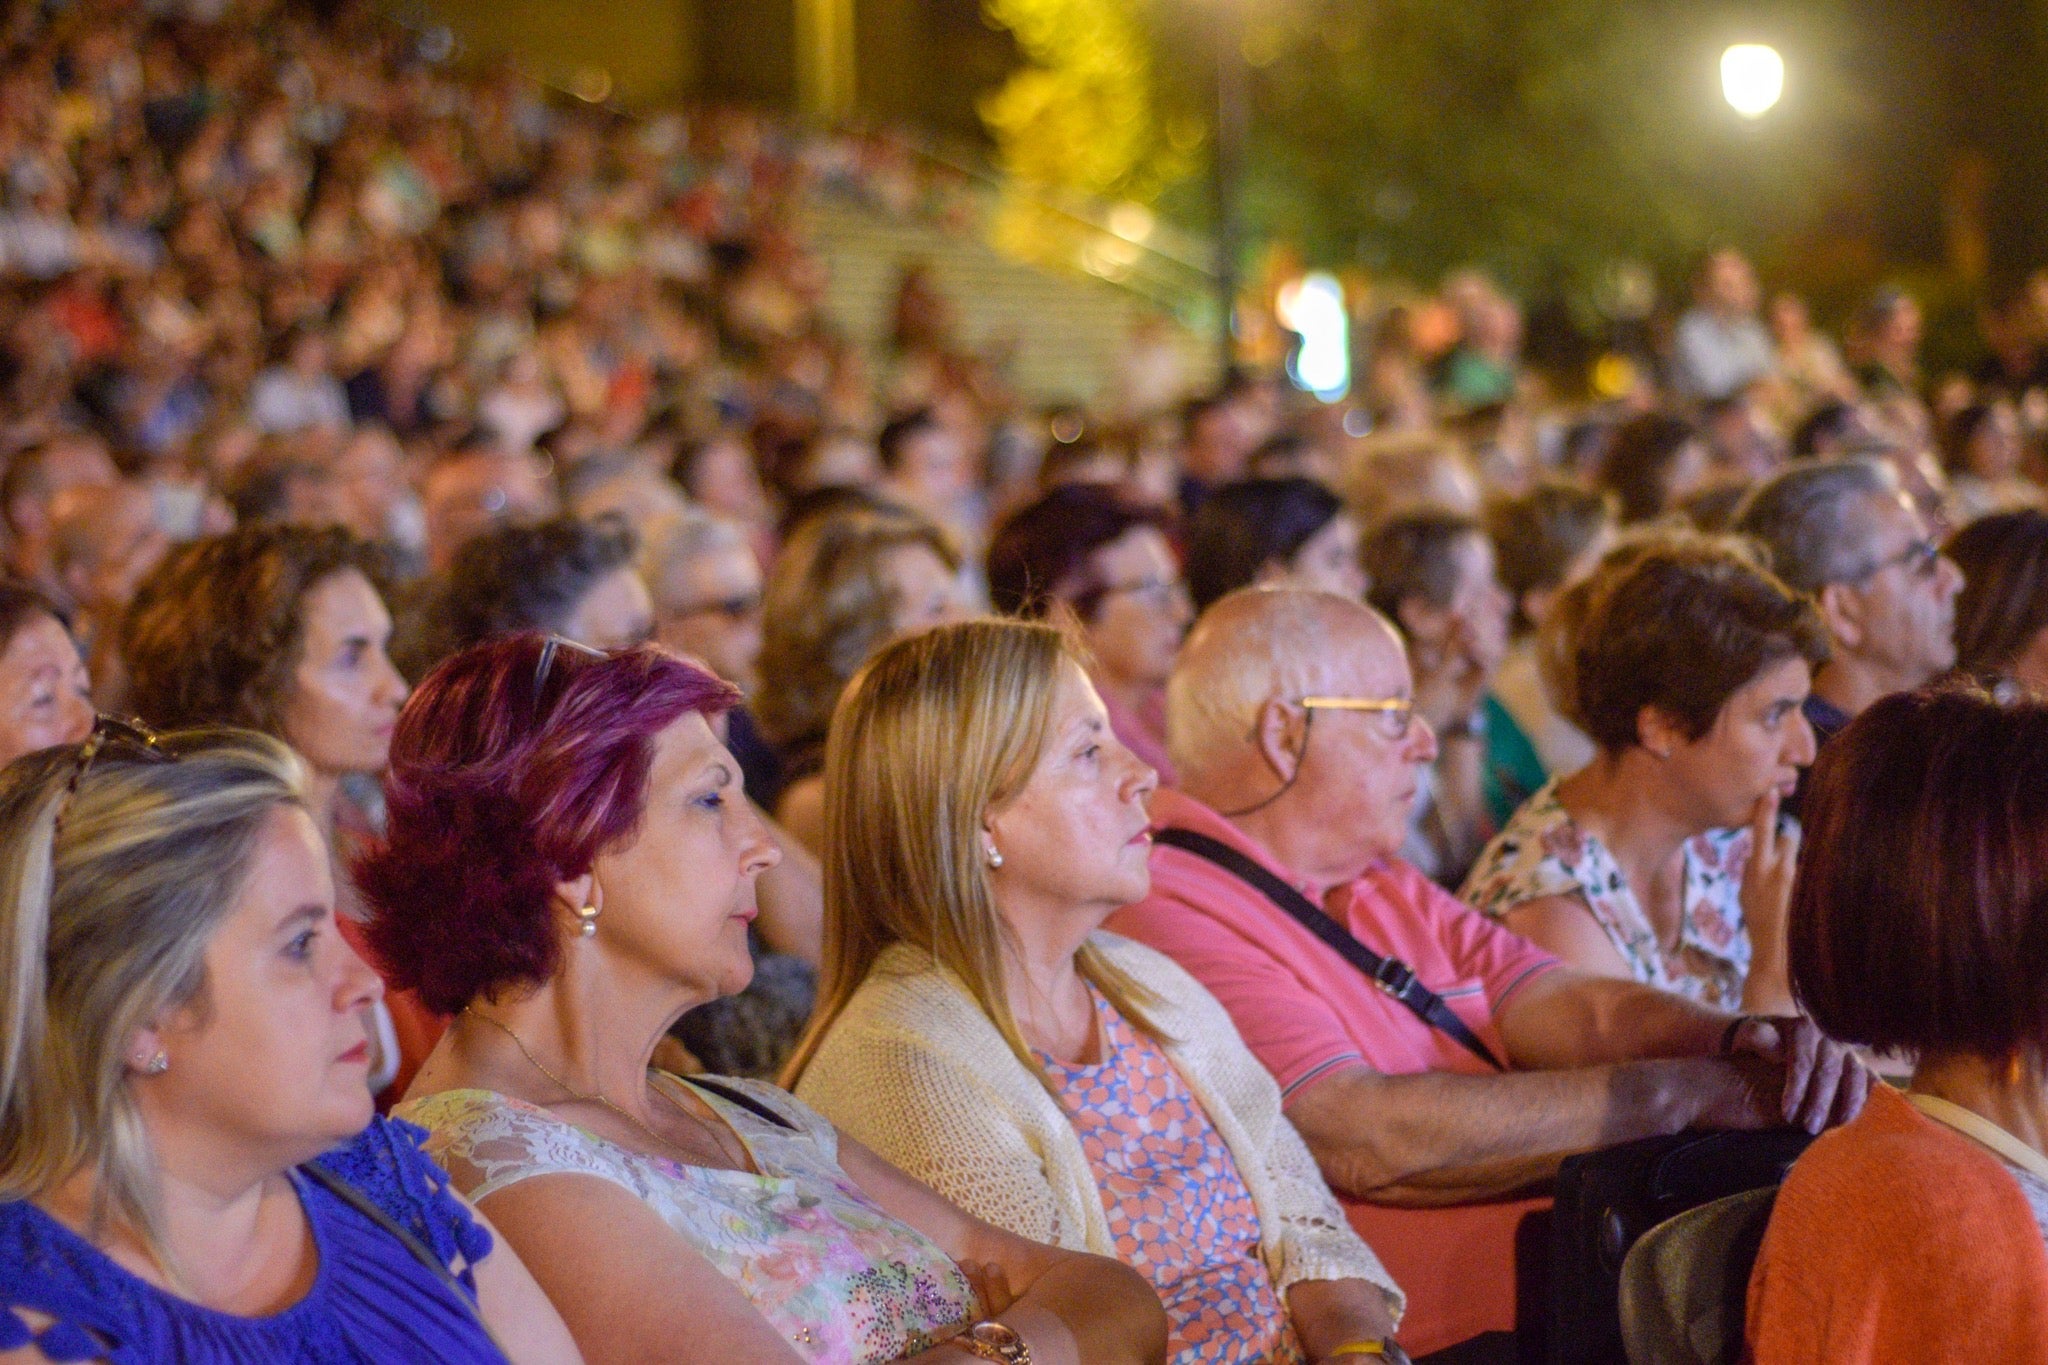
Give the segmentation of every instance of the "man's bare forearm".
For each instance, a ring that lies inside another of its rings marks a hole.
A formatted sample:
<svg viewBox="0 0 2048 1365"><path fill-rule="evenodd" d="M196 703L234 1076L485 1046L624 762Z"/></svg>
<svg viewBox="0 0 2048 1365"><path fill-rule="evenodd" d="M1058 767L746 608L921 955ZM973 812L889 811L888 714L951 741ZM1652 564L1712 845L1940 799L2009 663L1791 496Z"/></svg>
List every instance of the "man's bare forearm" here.
<svg viewBox="0 0 2048 1365"><path fill-rule="evenodd" d="M1513 1195L1547 1179L1565 1155L1681 1129L1737 1088L1739 1079L1724 1063L1672 1060L1561 1071L1468 1076L1437 1073L1390 1077L1361 1067L1330 1074L1293 1098L1287 1113L1306 1139L1331 1185L1351 1196L1391 1204L1437 1205Z"/></svg>
<svg viewBox="0 0 2048 1365"><path fill-rule="evenodd" d="M1542 974L1510 997L1497 1020L1513 1066L1527 1071L1578 1068L1644 1060L1713 1056L1733 1016L1647 985L1563 967Z"/></svg>

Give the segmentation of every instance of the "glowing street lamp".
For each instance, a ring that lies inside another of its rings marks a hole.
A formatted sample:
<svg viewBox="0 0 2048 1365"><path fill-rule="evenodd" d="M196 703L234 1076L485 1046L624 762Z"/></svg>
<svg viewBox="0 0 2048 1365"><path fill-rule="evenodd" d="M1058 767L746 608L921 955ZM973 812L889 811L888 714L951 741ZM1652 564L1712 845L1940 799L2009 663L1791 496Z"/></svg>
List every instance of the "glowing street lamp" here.
<svg viewBox="0 0 2048 1365"><path fill-rule="evenodd" d="M1722 87L1726 100L1737 113L1748 119L1760 118L1780 101L1784 85L1784 63L1779 53L1770 46L1759 44L1737 44L1726 49L1721 58Z"/></svg>

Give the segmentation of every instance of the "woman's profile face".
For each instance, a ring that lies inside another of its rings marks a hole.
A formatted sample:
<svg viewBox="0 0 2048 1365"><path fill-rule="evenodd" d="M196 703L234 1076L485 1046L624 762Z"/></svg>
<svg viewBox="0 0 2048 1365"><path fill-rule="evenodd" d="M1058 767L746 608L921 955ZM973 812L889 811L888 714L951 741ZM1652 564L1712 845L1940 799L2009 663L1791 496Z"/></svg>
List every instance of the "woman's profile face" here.
<svg viewBox="0 0 2048 1365"><path fill-rule="evenodd" d="M1733 828L1748 822L1757 802L1772 790L1788 799L1796 788L1799 772L1814 760L1817 741L1801 708L1811 689L1811 668L1804 658L1795 656L1770 663L1728 697L1710 729L1696 741L1676 747L1669 762L1674 777L1690 790L1702 828Z"/></svg>
<svg viewBox="0 0 2048 1365"><path fill-rule="evenodd" d="M651 595L639 574L630 567L623 567L599 580L577 605L563 628L563 634L576 642L606 652L629 649L654 638L654 616Z"/></svg>
<svg viewBox="0 0 2048 1365"><path fill-rule="evenodd" d="M1119 742L1110 728L1104 704L1078 666L1066 663L1055 694L1046 745L1023 788L1001 810L987 817L987 835L1004 862L990 871L991 883L1005 915L1078 913L1095 916L1098 923L1116 909L1143 899L1150 889L1148 799L1157 786L1157 773Z"/></svg>
<svg viewBox="0 0 2048 1365"><path fill-rule="evenodd" d="M1445 614L1452 638L1450 648L1463 662L1489 675L1501 664L1506 652L1511 603L1505 590L1499 584L1492 542L1481 533L1460 537L1453 553L1456 587Z"/></svg>
<svg viewBox="0 0 2048 1365"><path fill-rule="evenodd" d="M1969 442L1966 453L1969 472L1988 481L1996 482L2011 478L2019 469L2024 453L2021 433L2016 413L2011 403L2001 401L1995 404Z"/></svg>
<svg viewBox="0 0 2048 1365"><path fill-rule="evenodd" d="M970 613L958 576L930 546L913 540L893 547L881 553L877 566L879 575L889 586L893 608L890 637L897 640L936 626L965 620Z"/></svg>
<svg viewBox="0 0 2048 1365"><path fill-rule="evenodd" d="M0 767L24 754L55 745L81 742L92 729L94 714L87 671L66 629L54 618L36 612L21 626L0 653Z"/></svg>
<svg viewBox="0 0 2048 1365"><path fill-rule="evenodd" d="M1087 642L1102 675L1127 685L1164 686L1194 613L1174 552L1162 534L1152 526L1136 526L1098 550L1093 557L1094 573L1105 586L1092 620L1084 625Z"/></svg>
<svg viewBox="0 0 2048 1365"><path fill-rule="evenodd" d="M316 771L330 775L381 772L387 763L392 732L408 689L386 654L393 626L388 612L370 581L355 569L342 569L317 581L304 596L301 657L281 713L281 734Z"/></svg>
<svg viewBox="0 0 2048 1365"><path fill-rule="evenodd" d="M374 1110L367 1086L369 1047L359 1011L381 996L381 982L338 933L329 854L310 816L297 808L274 810L259 833L239 894L205 950L205 984L199 997L156 1026L154 1044L170 1062L165 1073L133 1079L146 1116L162 1124L199 1130L276 1170L303 1161L362 1129Z"/></svg>
<svg viewBox="0 0 2048 1365"><path fill-rule="evenodd" d="M1347 514L1340 512L1299 547L1286 566L1285 575L1276 580L1286 586L1329 592L1353 601L1363 600L1368 584L1360 559L1361 535L1356 522Z"/></svg>
<svg viewBox="0 0 2048 1365"><path fill-rule="evenodd" d="M763 820L743 794L740 768L702 715L692 711L656 736L641 819L629 842L600 854L592 867L592 902L600 909L593 941L616 969L681 984L700 1002L740 992L753 975L747 930L757 912L755 885L760 874L780 861L781 853Z"/></svg>

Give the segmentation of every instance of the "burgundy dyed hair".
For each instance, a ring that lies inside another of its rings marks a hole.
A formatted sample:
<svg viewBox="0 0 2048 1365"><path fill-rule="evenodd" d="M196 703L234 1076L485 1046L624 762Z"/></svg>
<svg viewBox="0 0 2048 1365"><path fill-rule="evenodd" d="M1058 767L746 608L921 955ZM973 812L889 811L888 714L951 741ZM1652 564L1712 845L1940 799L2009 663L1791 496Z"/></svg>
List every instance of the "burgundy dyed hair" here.
<svg viewBox="0 0 2048 1365"><path fill-rule="evenodd" d="M2048 780L2048 703L2002 704L1978 688L1957 688L1887 697L1870 706L1824 748L1801 809L1806 828L1789 917L1789 963L1796 996L1830 1036L1883 1049L1966 1053L1993 1059L2048 1048Z"/></svg>
<svg viewBox="0 0 2048 1365"><path fill-rule="evenodd" d="M387 777L387 835L354 863L356 883L371 909L368 942L394 984L415 990L430 1009L447 1014L510 985L546 982L559 966L560 947L549 907L555 884L587 873L599 853L633 834L643 813L655 737L688 712L715 717L738 701L738 691L714 676L650 645L606 656L563 643L553 651L545 679L537 677L547 636L527 633L482 642L447 659L414 690L397 723Z"/></svg>

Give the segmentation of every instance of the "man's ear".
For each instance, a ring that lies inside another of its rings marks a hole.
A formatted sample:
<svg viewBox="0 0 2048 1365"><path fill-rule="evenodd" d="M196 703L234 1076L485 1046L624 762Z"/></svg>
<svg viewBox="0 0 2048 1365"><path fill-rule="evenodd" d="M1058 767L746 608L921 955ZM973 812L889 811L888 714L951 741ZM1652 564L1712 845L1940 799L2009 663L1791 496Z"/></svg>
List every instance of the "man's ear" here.
<svg viewBox="0 0 2048 1365"><path fill-rule="evenodd" d="M1292 783L1301 761L1308 712L1297 706L1291 706L1277 699L1270 699L1261 705L1255 721L1254 739L1259 752L1280 782Z"/></svg>
<svg viewBox="0 0 2048 1365"><path fill-rule="evenodd" d="M1817 609L1834 643L1843 649L1854 650L1860 646L1866 636L1864 603L1862 595L1856 588L1844 583L1831 583L1822 588L1815 598Z"/></svg>

